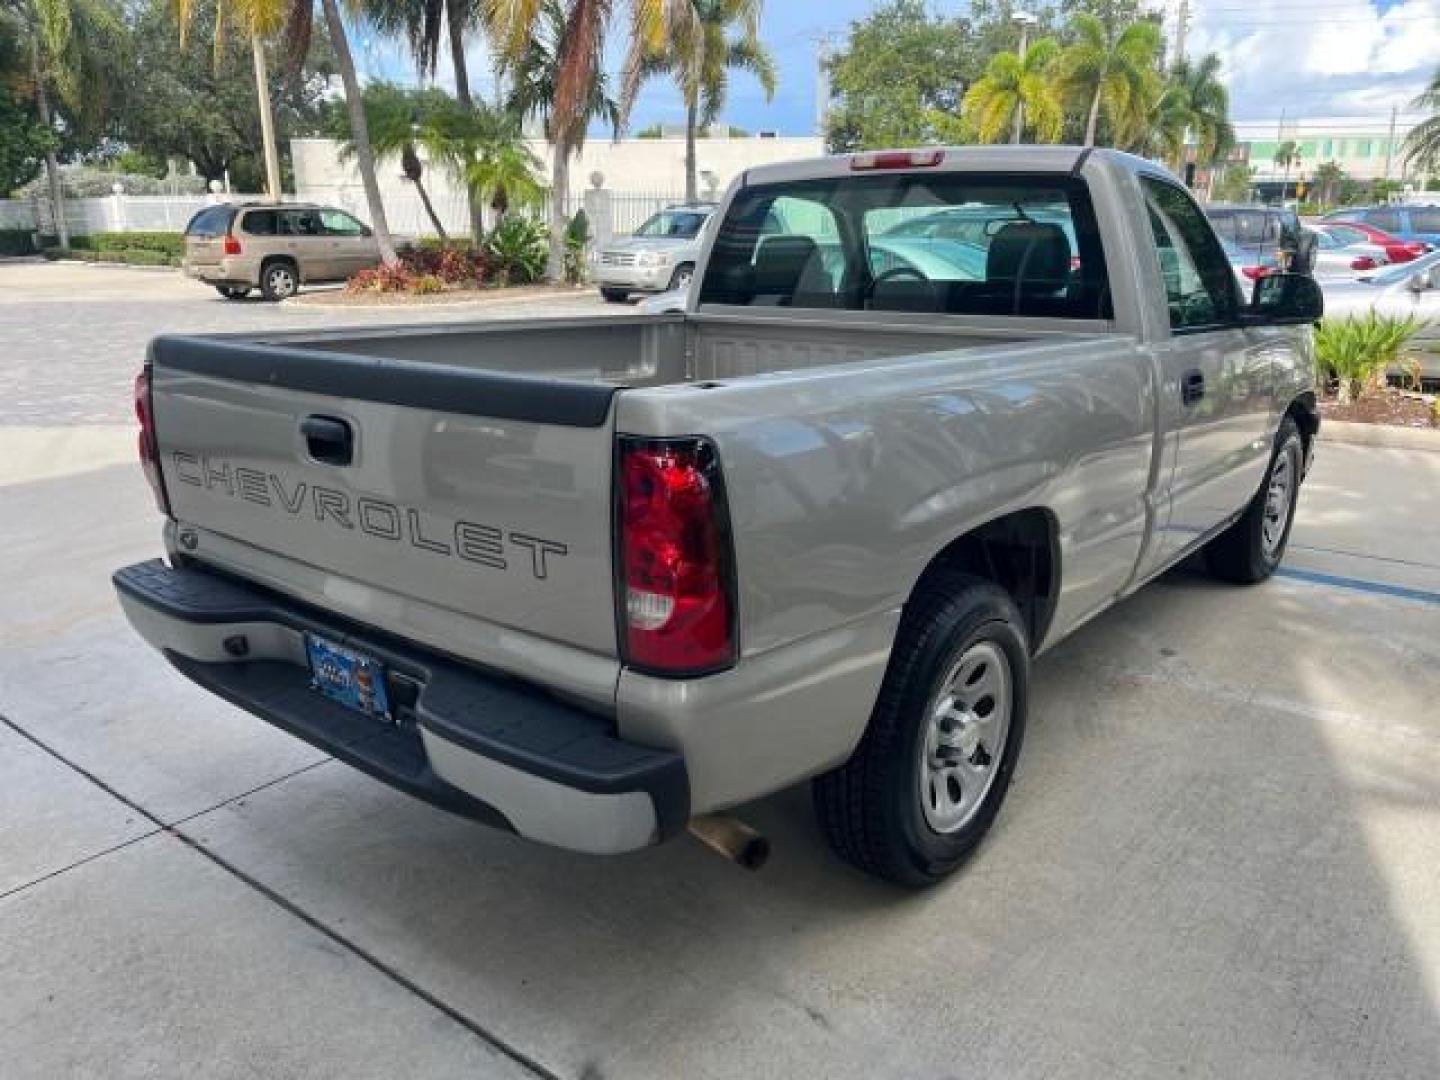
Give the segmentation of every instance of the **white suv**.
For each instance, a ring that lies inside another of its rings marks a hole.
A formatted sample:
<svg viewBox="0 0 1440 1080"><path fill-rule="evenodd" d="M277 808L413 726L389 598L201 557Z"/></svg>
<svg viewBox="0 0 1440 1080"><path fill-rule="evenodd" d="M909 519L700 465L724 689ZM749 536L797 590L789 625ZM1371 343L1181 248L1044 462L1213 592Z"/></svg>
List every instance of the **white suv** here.
<svg viewBox="0 0 1440 1080"><path fill-rule="evenodd" d="M632 292L659 293L688 287L700 251L702 230L716 207L713 203L670 206L652 216L629 237L615 240L592 255L592 276L605 299L612 302L624 302Z"/></svg>

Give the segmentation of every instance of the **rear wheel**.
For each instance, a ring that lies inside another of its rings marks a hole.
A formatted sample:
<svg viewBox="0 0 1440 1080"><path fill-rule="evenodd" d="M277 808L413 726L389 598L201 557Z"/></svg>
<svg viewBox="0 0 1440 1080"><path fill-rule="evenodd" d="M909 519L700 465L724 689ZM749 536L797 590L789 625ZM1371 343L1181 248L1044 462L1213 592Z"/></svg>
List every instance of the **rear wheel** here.
<svg viewBox="0 0 1440 1080"><path fill-rule="evenodd" d="M1292 526L1303 471L1304 447L1298 427L1292 417L1286 415L1277 434L1275 449L1263 483L1243 515L1205 547L1206 563L1211 573L1224 580L1242 584L1258 583L1271 576L1283 558Z"/></svg>
<svg viewBox="0 0 1440 1080"><path fill-rule="evenodd" d="M955 571L936 574L907 610L869 726L850 760L814 782L814 801L820 826L837 854L863 870L905 885L929 885L954 872L977 846L993 822L1008 789L1023 738L1028 688L1028 650L1022 617L1007 593L989 581Z"/></svg>
<svg viewBox="0 0 1440 1080"><path fill-rule="evenodd" d="M274 302L291 297L297 292L299 283L298 272L294 264L287 261L276 261L268 264L263 268L261 276L261 291L266 300Z"/></svg>
<svg viewBox="0 0 1440 1080"><path fill-rule="evenodd" d="M628 298L628 292L624 290L609 288L601 288L600 291L602 296L605 301L613 303L624 303Z"/></svg>
<svg viewBox="0 0 1440 1080"><path fill-rule="evenodd" d="M224 297L231 300L240 300L248 297L252 289L248 287L221 285L222 286L216 286L216 290Z"/></svg>

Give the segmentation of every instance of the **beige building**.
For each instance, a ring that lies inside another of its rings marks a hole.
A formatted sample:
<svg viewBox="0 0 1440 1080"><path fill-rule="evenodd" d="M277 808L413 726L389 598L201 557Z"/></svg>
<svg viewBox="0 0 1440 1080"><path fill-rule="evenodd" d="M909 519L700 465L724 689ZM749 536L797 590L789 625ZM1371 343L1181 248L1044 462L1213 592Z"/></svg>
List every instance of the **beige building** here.
<svg viewBox="0 0 1440 1080"><path fill-rule="evenodd" d="M571 189L567 212L579 207L583 191L597 180L612 194L617 231L630 231L655 210L684 197L684 138L610 140L593 137L571 166ZM715 137L696 140L701 197L718 197L738 174L760 164L824 155L823 139L817 137ZM326 139L294 139L291 144L297 197L347 208L367 218L363 191L354 164L340 161L338 141ZM401 176L398 160L389 159L379 165L381 192L390 226L397 233L415 235L433 232L414 187ZM468 220L463 190L441 168L427 168L423 180L445 228L463 234ZM545 178L549 175L550 147L542 140L531 140L531 148L544 164Z"/></svg>
<svg viewBox="0 0 1440 1080"><path fill-rule="evenodd" d="M1369 181L1381 179L1414 180L1413 171L1405 168L1402 146L1407 133L1424 117L1417 115L1398 114L1393 118L1388 114L1375 117L1304 118L1236 122L1236 141L1248 149L1248 163L1255 168L1255 179L1260 182L1281 180L1286 171L1273 160L1282 143L1293 140L1299 152L1299 164L1290 168L1288 176L1291 182L1302 176L1308 179L1321 164L1332 161L1357 180Z"/></svg>

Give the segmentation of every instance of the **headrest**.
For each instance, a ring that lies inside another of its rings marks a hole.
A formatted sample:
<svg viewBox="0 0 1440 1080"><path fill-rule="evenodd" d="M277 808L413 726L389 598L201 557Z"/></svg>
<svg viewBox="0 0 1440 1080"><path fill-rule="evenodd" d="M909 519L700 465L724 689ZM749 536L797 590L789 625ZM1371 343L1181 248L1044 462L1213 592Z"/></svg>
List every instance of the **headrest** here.
<svg viewBox="0 0 1440 1080"><path fill-rule="evenodd" d="M1071 252L1069 241L1063 229L1052 223L1015 221L1005 224L993 237L987 253L987 283L1012 286L1020 293L1053 292L1066 286L1069 280Z"/></svg>
<svg viewBox="0 0 1440 1080"><path fill-rule="evenodd" d="M778 296L787 299L792 296L809 261L818 254L818 246L811 237L800 235L781 235L762 238L754 260L751 296Z"/></svg>

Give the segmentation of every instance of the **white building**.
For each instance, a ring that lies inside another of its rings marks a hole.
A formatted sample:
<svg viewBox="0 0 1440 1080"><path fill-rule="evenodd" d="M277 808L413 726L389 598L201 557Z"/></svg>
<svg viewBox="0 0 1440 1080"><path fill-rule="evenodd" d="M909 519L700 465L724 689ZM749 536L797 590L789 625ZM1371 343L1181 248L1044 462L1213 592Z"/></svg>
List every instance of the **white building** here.
<svg viewBox="0 0 1440 1080"><path fill-rule="evenodd" d="M597 174L603 187L613 193L617 231L631 230L656 209L684 197L684 138L606 140L602 137L589 139L581 155L570 164L571 190L567 212L573 212ZM761 164L824 155L822 137L709 137L696 140L701 197L717 198L742 171ZM300 198L345 207L367 217L363 192L355 164L340 161L338 141L326 139L293 139L291 145L296 191ZM413 186L401 176L398 158L382 161L379 168L381 192L391 228L398 233L416 235L433 231ZM426 168L423 180L445 228L462 235L469 225L463 190L440 168ZM548 183L550 147L542 140L531 140L530 147L544 164L544 178Z"/></svg>

